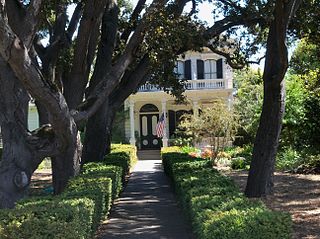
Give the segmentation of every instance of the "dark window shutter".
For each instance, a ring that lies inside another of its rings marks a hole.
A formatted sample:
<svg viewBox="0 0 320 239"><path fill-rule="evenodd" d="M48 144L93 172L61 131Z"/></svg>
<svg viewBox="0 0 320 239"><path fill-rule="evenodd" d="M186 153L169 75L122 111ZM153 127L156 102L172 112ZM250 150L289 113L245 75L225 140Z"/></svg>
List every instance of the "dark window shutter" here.
<svg viewBox="0 0 320 239"><path fill-rule="evenodd" d="M190 80L191 80L191 60L187 60L186 62L185 60L185 72L184 70L185 75L185 79Z"/></svg>
<svg viewBox="0 0 320 239"><path fill-rule="evenodd" d="M202 60L197 60L197 79L204 79L204 61Z"/></svg>
<svg viewBox="0 0 320 239"><path fill-rule="evenodd" d="M220 60L217 60L216 65L217 63L217 77L218 79L222 79L223 77L223 68L222 70L223 66L222 68L223 64L222 59L218 59Z"/></svg>
<svg viewBox="0 0 320 239"><path fill-rule="evenodd" d="M175 111L173 111L169 110L169 134L170 138L173 134L174 135L176 128L176 118Z"/></svg>

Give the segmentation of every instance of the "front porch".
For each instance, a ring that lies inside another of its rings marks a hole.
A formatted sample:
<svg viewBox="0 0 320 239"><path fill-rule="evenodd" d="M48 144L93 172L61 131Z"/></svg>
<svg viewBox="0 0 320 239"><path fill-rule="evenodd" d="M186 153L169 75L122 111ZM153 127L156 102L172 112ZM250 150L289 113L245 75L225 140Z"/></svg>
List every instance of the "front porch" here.
<svg viewBox="0 0 320 239"><path fill-rule="evenodd" d="M162 147L166 147L170 145L169 139L173 136L178 125L181 117L183 114L188 113L192 114L197 117L200 110L210 105L216 99L222 99L226 101L226 104L232 105L232 89L225 89L221 90L215 89L217 90L201 90L201 95L199 91L186 91L186 104L178 104L172 96L162 91L148 92L139 92L136 94L130 96L125 103L125 107L129 112L129 118L125 123L125 127L126 137L129 141L131 145L135 145L142 150L150 150L159 149ZM158 138L156 132L156 126L162 113L164 114L165 122L164 132L162 138Z"/></svg>

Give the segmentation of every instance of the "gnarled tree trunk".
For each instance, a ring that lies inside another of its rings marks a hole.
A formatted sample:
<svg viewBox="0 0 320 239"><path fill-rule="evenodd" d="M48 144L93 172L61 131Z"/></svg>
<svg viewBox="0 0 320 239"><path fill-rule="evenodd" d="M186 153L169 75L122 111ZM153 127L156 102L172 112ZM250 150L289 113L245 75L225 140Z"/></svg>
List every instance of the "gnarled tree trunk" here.
<svg viewBox="0 0 320 239"><path fill-rule="evenodd" d="M26 135L27 123L27 116L29 97L26 91L14 74L13 72L6 62L0 57L0 93L1 97L0 102L0 117L1 131L3 142L3 148L2 157L0 163L0 208L10 208L14 207L14 202L23 197L30 183L31 176L42 160L36 156L33 151L27 143L24 136Z"/></svg>

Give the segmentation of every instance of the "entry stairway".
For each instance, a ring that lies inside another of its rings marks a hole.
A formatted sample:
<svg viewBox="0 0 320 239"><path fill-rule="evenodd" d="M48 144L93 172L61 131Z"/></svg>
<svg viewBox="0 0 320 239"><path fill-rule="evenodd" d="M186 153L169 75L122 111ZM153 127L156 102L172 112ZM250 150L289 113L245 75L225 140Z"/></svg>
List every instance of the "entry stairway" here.
<svg viewBox="0 0 320 239"><path fill-rule="evenodd" d="M141 160L159 160L160 158L160 150L139 150L137 154L138 155L138 159Z"/></svg>

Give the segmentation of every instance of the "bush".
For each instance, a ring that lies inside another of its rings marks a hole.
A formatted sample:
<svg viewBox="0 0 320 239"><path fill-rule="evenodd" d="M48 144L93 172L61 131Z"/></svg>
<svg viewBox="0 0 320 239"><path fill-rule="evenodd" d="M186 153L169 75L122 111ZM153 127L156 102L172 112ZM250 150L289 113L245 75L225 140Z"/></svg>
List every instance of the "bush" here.
<svg viewBox="0 0 320 239"><path fill-rule="evenodd" d="M92 199L95 203L93 219L92 226L92 230L95 231L96 230L101 219L106 215L107 215L110 209L112 200L112 181L110 178L96 177L89 177L86 175L82 175L72 179L69 183L65 191L62 196L68 198L70 197L75 198L81 198L86 197Z"/></svg>
<svg viewBox="0 0 320 239"><path fill-rule="evenodd" d="M94 209L94 204L93 200L87 198L75 199L51 200L53 201L43 200L27 203L24 205L17 205L16 209L12 209L0 210L0 239L20 239L24 238L33 239L43 238L58 239L72 239L77 238L84 239L88 238L92 235L91 226Z"/></svg>
<svg viewBox="0 0 320 239"><path fill-rule="evenodd" d="M134 146L128 145L116 144L112 144L111 149L111 153L105 156L104 161L105 164L119 166L123 168L123 180L125 180L125 176L130 172L130 168L137 162L137 158L136 149Z"/></svg>
<svg viewBox="0 0 320 239"><path fill-rule="evenodd" d="M102 163L89 163L85 165L84 165L82 169L82 175L90 177L107 177L112 179L112 193L113 199L117 198L122 189L122 180L123 170L121 167L112 165L105 165Z"/></svg>
<svg viewBox="0 0 320 239"><path fill-rule="evenodd" d="M210 161L191 157L189 155L175 152L168 153L162 152L162 158L165 171L172 180L178 197L186 213L192 221L194 231L198 238L205 239L213 239L256 238L266 239L273 238L290 238L292 224L289 214L272 211L266 208L261 201L251 201L245 197L231 179L222 175L216 170L212 168Z"/></svg>
<svg viewBox="0 0 320 239"><path fill-rule="evenodd" d="M276 160L276 168L279 170L289 170L291 171L295 169L302 163L302 159L301 156L298 151L294 150L294 149L290 147L278 152L278 154Z"/></svg>
<svg viewBox="0 0 320 239"><path fill-rule="evenodd" d="M238 157L236 158L232 158L231 163L231 168L234 169L244 169L248 170L250 167L250 160L249 162L246 158L242 157Z"/></svg>

